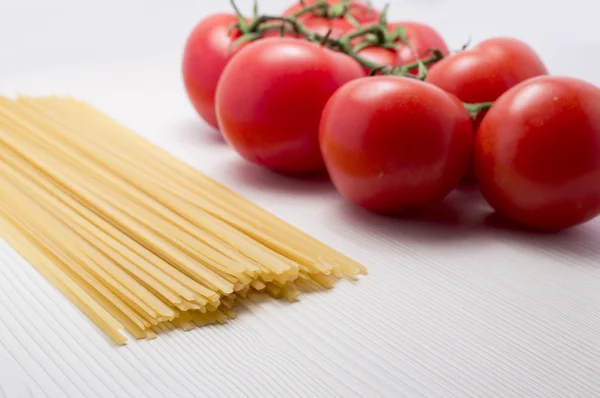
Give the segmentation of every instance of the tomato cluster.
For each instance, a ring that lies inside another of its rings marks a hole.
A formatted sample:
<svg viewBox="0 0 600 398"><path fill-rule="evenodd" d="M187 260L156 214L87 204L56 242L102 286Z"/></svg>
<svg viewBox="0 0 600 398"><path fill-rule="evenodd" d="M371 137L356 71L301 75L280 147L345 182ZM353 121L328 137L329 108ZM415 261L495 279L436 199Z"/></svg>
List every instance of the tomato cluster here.
<svg viewBox="0 0 600 398"><path fill-rule="evenodd" d="M377 213L395 214L435 204L466 180L476 180L486 200L499 213L528 228L543 230L562 230L585 222L600 215L600 88L576 79L550 76L539 56L525 42L510 38L493 38L452 54L440 34L430 26L412 21L387 22L387 10L375 10L360 2L347 0L304 0L279 15L244 18L239 13L214 15L200 22L189 37L184 53L183 74L188 95L201 118L217 129L243 158L279 173L300 174L327 172L340 194L360 206Z"/></svg>

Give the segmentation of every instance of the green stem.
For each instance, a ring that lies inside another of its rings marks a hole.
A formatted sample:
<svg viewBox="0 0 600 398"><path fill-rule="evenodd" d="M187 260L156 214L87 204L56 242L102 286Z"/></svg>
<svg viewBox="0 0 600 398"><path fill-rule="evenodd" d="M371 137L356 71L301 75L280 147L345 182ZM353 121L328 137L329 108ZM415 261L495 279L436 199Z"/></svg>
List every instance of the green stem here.
<svg viewBox="0 0 600 398"><path fill-rule="evenodd" d="M463 104L469 113L470 114L474 117L480 114L480 113L489 109L493 106L494 102L484 102L482 103L471 104L469 103L463 103Z"/></svg>
<svg viewBox="0 0 600 398"><path fill-rule="evenodd" d="M383 66L370 61L362 57L352 49L350 41L351 35L338 40L317 34L311 31L300 22L293 18L288 17L264 15L257 19L256 28L254 23L250 27L257 29L261 24L272 21L279 21L292 27L294 31L303 36L308 40L321 45L327 45L331 47L336 48L354 59L364 68L384 74L395 74L400 75L403 73L408 77L412 77L409 72L414 68L414 66L406 72L400 71L393 73L394 69L389 66ZM373 27L369 27L364 30L373 29ZM249 32L253 32L252 28Z"/></svg>
<svg viewBox="0 0 600 398"><path fill-rule="evenodd" d="M259 18L257 23L257 27L264 23L274 21L278 21L284 24L288 24L296 31L304 36L308 39L312 41L317 35L310 31L301 23L292 17L274 16L268 15L264 15Z"/></svg>
<svg viewBox="0 0 600 398"><path fill-rule="evenodd" d="M348 7L350 3L351 0L343 0L338 3L330 6L329 6L327 10L327 17L330 19L335 19L340 18L348 14Z"/></svg>
<svg viewBox="0 0 600 398"><path fill-rule="evenodd" d="M231 0L235 10L240 19L239 24L244 35L238 40L242 41L255 40L268 31L278 29L283 31L286 25L296 33L302 36L309 41L338 50L356 60L360 65L376 74L404 76L424 80L426 73L426 67L442 59L444 55L436 49L428 58L405 65L396 67L376 64L360 56L357 49L353 49L351 43L353 39L369 35L377 36L364 41L373 41L372 45L385 47L389 45L393 46L395 43L388 43L394 36L389 33L383 23L368 26L339 39L331 38L330 34L323 36L311 31L297 19L301 15L319 10L324 10L330 14L332 6L322 1L306 7L289 17L265 15L254 17L250 24L246 22L235 5L235 0ZM347 0L335 6L344 7L344 12L347 12ZM420 72L418 76L412 75L412 71L418 68ZM336 8L336 12L341 11ZM272 23L276 21L281 23Z"/></svg>
<svg viewBox="0 0 600 398"><path fill-rule="evenodd" d="M235 0L230 0L230 3L237 17L238 17L239 29L243 34L248 33L248 24L236 3Z"/></svg>
<svg viewBox="0 0 600 398"><path fill-rule="evenodd" d="M326 10L329 5L325 3L320 3L318 2L310 6L307 6L293 14L289 17L294 18L294 19L306 14L309 13L319 10Z"/></svg>
<svg viewBox="0 0 600 398"><path fill-rule="evenodd" d="M248 28L249 32L256 32L260 26L269 21L264 16L260 16L260 17L255 18L249 26Z"/></svg>
<svg viewBox="0 0 600 398"><path fill-rule="evenodd" d="M326 46L327 45L331 35L332 34L332 30L330 29L325 36L324 36L320 42L321 47L322 46Z"/></svg>
<svg viewBox="0 0 600 398"><path fill-rule="evenodd" d="M394 74L405 75L418 68L420 64L427 66L431 65L439 61L445 57L442 52L438 50L433 50L433 54L425 59L415 61L411 63L403 65L394 69Z"/></svg>
<svg viewBox="0 0 600 398"><path fill-rule="evenodd" d="M360 55L350 48L346 51L342 51L349 56L356 60L360 65L369 70L383 74L391 74L393 69L391 66L383 66L376 63L370 61L360 56Z"/></svg>
<svg viewBox="0 0 600 398"><path fill-rule="evenodd" d="M279 31L283 30L286 31L286 27L285 24L277 23L267 23L269 24L265 24L261 25L258 29L258 33L262 35L265 33L276 30Z"/></svg>
<svg viewBox="0 0 600 398"><path fill-rule="evenodd" d="M387 33L381 25L373 24L375 25L368 26L346 36L344 36L350 40L370 34L376 34L382 41L386 41L385 40Z"/></svg>

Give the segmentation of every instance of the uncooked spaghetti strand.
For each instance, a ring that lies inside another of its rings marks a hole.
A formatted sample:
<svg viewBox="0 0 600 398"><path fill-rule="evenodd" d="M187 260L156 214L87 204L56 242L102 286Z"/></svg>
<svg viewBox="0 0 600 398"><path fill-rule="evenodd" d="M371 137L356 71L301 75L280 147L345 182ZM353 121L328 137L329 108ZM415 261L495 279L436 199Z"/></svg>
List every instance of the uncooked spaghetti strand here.
<svg viewBox="0 0 600 398"><path fill-rule="evenodd" d="M239 199L233 203L237 206L226 206L223 202L219 205L229 213L243 220L252 221L247 219L248 215L252 214L253 218L260 219L260 223L265 223L275 230L281 230L282 226L282 221L264 210L240 197L232 191L211 180L207 180L203 181L210 184L211 188L222 189L227 199ZM286 234L291 234L289 238L294 240L296 244L304 244L308 246L314 246L323 251L326 256L334 258L336 262L341 263L340 266L344 267L344 263L351 264L352 268L349 272L358 273L367 273L366 268L315 239L288 224L284 224L288 230L279 238L285 238ZM301 259L306 262L307 260L302 254L279 242L274 245L281 249L285 249L285 254L294 260ZM261 236L254 231L254 237L265 239ZM265 215L267 219L262 219L259 215ZM274 240L272 236L267 240ZM179 175L175 173L173 176Z"/></svg>
<svg viewBox="0 0 600 398"><path fill-rule="evenodd" d="M188 221L182 218L178 220L180 225L183 223L189 223ZM142 197L139 195L137 195L136 200L138 200L142 201L147 198ZM266 263L269 264L275 264L277 263L273 263L273 260L267 260ZM266 254L263 249L263 252L259 252L260 255L264 255ZM214 231L215 226L213 221L212 230ZM284 272L284 270L280 270L280 271L275 270L275 272ZM94 153L89 154L88 152L88 155L94 156ZM195 230L196 234L197 235L199 231ZM64 137L67 139L73 137ZM247 250L251 249L246 246ZM231 265L229 267L233 268ZM293 264L289 264L287 265L291 265ZM242 247L244 247L243 244ZM263 261L265 261L264 258ZM270 267L273 268L273 266ZM126 187L129 188L131 187ZM282 260L284 259L279 259Z"/></svg>
<svg viewBox="0 0 600 398"><path fill-rule="evenodd" d="M98 303L102 303L102 307L106 309L109 302L109 308L113 308L111 315L115 317L132 335L136 335L138 331L142 331L152 325L148 322L126 303L93 276L79 266L75 271L72 265L75 261L51 243L35 232L33 227L14 215L15 211L11 209L7 210L5 203L0 203L0 216L4 215L6 220L12 222L14 226L18 227L21 236L26 238L33 245L37 245L37 250L50 260L57 266L72 280L86 292L92 299ZM31 253L24 251L22 253L29 262ZM37 269L35 262L36 258L31 261Z"/></svg>
<svg viewBox="0 0 600 398"><path fill-rule="evenodd" d="M30 221L24 220L22 216L17 216L19 210L11 204L4 198L0 205L4 207L4 212L5 218L21 228L23 234L28 236L30 240L38 242L39 245L45 247L46 251L58 261L64 268L66 273L71 275L72 278L79 278L89 284L90 287L104 295L113 302L116 307L117 307L140 327L144 327L145 322L136 311L114 294L103 283L81 266L75 265L76 260L67 254L53 242L49 240L47 235L40 233L40 228L36 228Z"/></svg>
<svg viewBox="0 0 600 398"><path fill-rule="evenodd" d="M95 202L94 197L84 186L91 186L79 177L70 169L65 167L59 162L49 157L43 152L34 147L28 147L26 152L20 147L19 142L9 137L0 136L0 140L10 145L12 150L24 157L31 163L42 169L65 188L88 203L94 203L94 208L100 211L106 216L110 217L115 225L119 224L126 225L125 230L136 234L138 240L153 247L153 251L169 258L179 264L184 265L186 269L208 284L210 288L217 286L225 293L231 293L234 287L208 269L199 266L186 256L167 245L160 245L155 236L149 233L137 223L129 220L127 214L105 203L106 196L101 192L94 192L104 200ZM74 187L71 181L77 181L79 185ZM43 163L39 162L40 158L44 159Z"/></svg>
<svg viewBox="0 0 600 398"><path fill-rule="evenodd" d="M367 272L362 265L356 263L327 246L319 242L315 239L296 229L288 225L282 224L282 221L269 213L239 197L234 193L228 189L202 175L195 170L186 165L181 165L184 171L188 171L194 174L194 180L201 179L203 183L209 183L212 189L219 189L228 194L224 196L229 200L237 200L236 205L246 206L250 206L249 213L255 215L266 215L267 219L261 221L272 223L271 227L282 228L282 225L295 231L293 238L298 242L304 242L312 245L316 244L330 255L342 260L352 262L354 265L353 269L359 272ZM129 134L119 135L120 143L115 144L115 148L119 147L126 138L135 139L136 144L143 143L149 146L147 148L155 153L162 154L166 157L164 158L172 161L172 156L160 149L155 147L150 143L140 137L135 137L135 134L120 126L123 129ZM181 181L184 185L189 183L190 179L183 179L182 170L178 170L168 176ZM229 206L225 209L243 219L248 212L241 212L234 207ZM96 114L97 110L90 108L88 104L83 104L83 107L91 109ZM102 135L103 138L110 138L111 134ZM223 203L219 203L221 207L226 205ZM101 119L106 115L100 114ZM193 191L194 187L189 186ZM170 162L167 166L171 166Z"/></svg>
<svg viewBox="0 0 600 398"><path fill-rule="evenodd" d="M140 256L140 251L133 251L131 247L122 247L121 242L130 239L127 235L123 233L84 207L78 202L48 181L35 174L36 169L24 169L14 164L11 166L19 168L19 172L62 202L63 204L90 223L90 226L94 226L105 233L112 238L111 244L122 251L131 253L132 256L139 258L139 263L145 263L152 264L158 260L158 257L142 257L143 253ZM182 273L174 274L175 270L173 267L164 265L155 267L163 273L154 275L156 278L166 282L170 287L184 298L188 300L194 300L194 286L187 287L178 281L187 277ZM92 234L93 228L88 227L88 229ZM154 267L150 267L150 272L154 271ZM141 247L137 243L138 249Z"/></svg>
<svg viewBox="0 0 600 398"><path fill-rule="evenodd" d="M219 248L226 255L235 260L240 261L245 260L241 257L239 257L237 250L235 250L222 240L216 240L203 230L200 230L197 225L192 225L193 230L190 230L190 226L191 222L180 216L178 220L181 227L189 233L200 237L210 244L216 249ZM158 201L163 205L167 206L165 200L166 195L163 195L159 198L153 198ZM258 269L256 265L252 265L250 271L251 274L257 271ZM136 181L131 181L135 179L139 181L139 178L133 178L133 176L129 176L129 182L135 185ZM87 152L86 155L94 157L95 153L91 153ZM144 190L144 193L149 196L153 196L152 194ZM67 138L77 138L76 136L66 137ZM29 101L24 101L33 106ZM142 200L144 198L137 198ZM123 169L120 170L122 173ZM88 145L88 150L90 149Z"/></svg>
<svg viewBox="0 0 600 398"><path fill-rule="evenodd" d="M154 214L141 208L137 208L135 214L129 214L130 217L155 235L160 237L171 245L179 250L185 255L200 263L220 278L224 278L221 272L232 275L236 275L244 271L242 269L235 269L239 267L227 257L218 254L199 242L181 241L180 238L176 238L178 232L181 236L182 230ZM106 195L102 197L104 201L120 211L125 213L125 203L128 207L135 205L136 202L121 196L117 200ZM196 251L189 248L194 247L194 242L198 246L200 246L200 250ZM96 192L96 194L102 195L102 193ZM217 260L213 259L217 256Z"/></svg>
<svg viewBox="0 0 600 398"><path fill-rule="evenodd" d="M113 316L112 312L108 313L106 303L94 301L87 292L82 289L80 284L69 280L67 276L62 275L60 270L56 268L52 268L53 264L52 260L45 257L40 253L36 253L37 248L27 239L17 238L15 232L11 233L10 229L14 227L9 224L3 226L7 234L2 237L13 247L21 253L27 253L27 261L32 264L36 269L41 274L58 290L99 328L117 345L126 345L127 339L121 332L124 328L129 333L136 338L144 338L145 334L142 329L133 324L127 319L121 320L122 324Z"/></svg>
<svg viewBox="0 0 600 398"><path fill-rule="evenodd" d="M9 202L14 198L18 198L20 202L11 204L16 211L20 209L26 210L28 214L36 219L37 230L43 231L50 241L59 247L82 266L75 271L86 269L94 274L105 283L112 286L113 290L121 292L121 297L131 305L148 314L152 319L156 318L173 316L172 310L159 300L154 297L142 286L122 272L105 258L90 245L75 234L62 219L53 214L45 212L29 198L25 192L21 193L11 184L20 184L21 191L28 182L22 179L14 179L10 168L5 168L5 179L3 183L3 189L8 195L4 200ZM67 246L62 242L71 240L75 245ZM89 254L96 255L90 258L86 253L85 248ZM126 280L126 286L121 282ZM81 250L74 251L75 247Z"/></svg>
<svg viewBox="0 0 600 398"><path fill-rule="evenodd" d="M197 224L197 226L202 225L203 228L207 228L210 229L210 232L214 233L216 229L221 228L221 230L229 226L226 224L221 225L223 226L215 225L217 221L216 219L208 220L207 219L208 215L207 215L203 217L203 222ZM165 191L165 193L158 198L155 197L155 199L160 201L163 205L164 204L169 200L168 198ZM233 233L240 233L236 230L232 229L226 232L230 235ZM199 213L203 213L205 212L194 211L196 212L192 212L188 213L193 215ZM197 229L193 231L195 235L199 235L198 234L200 231ZM119 164L119 165L122 171L125 166L127 165ZM189 222L184 219L180 221L189 225ZM88 153L86 154L93 157L96 154L92 153ZM258 261L269 262L271 261L265 261L265 259L262 259ZM70 138L74 138L72 137L66 137L67 139ZM206 234L208 240L209 235ZM135 184L135 181L132 181L133 184ZM224 238L221 233L221 238ZM109 153L104 154L108 156ZM147 192L144 193L151 195ZM138 177L136 180L140 180ZM151 183L151 180L147 182ZM154 196L156 196L156 193L154 193ZM227 236L228 239L231 236ZM242 244L242 248L244 247ZM176 207L179 207L179 203L178 206ZM239 240L238 243L240 243ZM260 253L263 254L265 253ZM292 264L287 264L290 265Z"/></svg>
<svg viewBox="0 0 600 398"><path fill-rule="evenodd" d="M186 269L209 287L209 288L218 290L225 294L233 293L233 285L221 276L206 266L206 263L200 263L195 259L189 256L189 254L181 251L182 247L174 246L167 244L160 248L161 253L171 259L178 264L187 264ZM93 193L100 196L106 203L111 205L119 218L123 219L129 216L138 236L143 236L145 241L155 242L158 237L163 240L169 237L159 228L142 219L139 214L128 214L109 196L104 195L102 192L97 191ZM150 213L145 215L151 217ZM170 240L171 244L175 241ZM90 188L94 189L91 185Z"/></svg>
<svg viewBox="0 0 600 398"><path fill-rule="evenodd" d="M80 284L75 282L57 266L55 262L48 258L31 240L26 238L22 235L20 230L7 215L2 206L0 206L0 215L3 219L2 237L14 248L20 253L25 254L24 258L31 264L64 295L95 323L108 336L118 345L124 345L128 339L120 332L124 327L103 307L93 300Z"/></svg>
<svg viewBox="0 0 600 398"><path fill-rule="evenodd" d="M16 101L0 98L0 172L8 167L9 179L0 180L0 191L8 193L7 201L0 198L0 219L25 210L26 214L11 217L23 228L20 238L36 243L44 253L99 305L136 338L156 338L155 327L171 322L186 330L193 328L195 323L205 324L226 322L230 310L252 290L266 291L275 297L293 301L299 297L295 284L330 288L341 277L352 278L367 271L361 265L248 201L117 123L91 106L69 99L50 98L36 99L20 98Z"/></svg>
<svg viewBox="0 0 600 398"><path fill-rule="evenodd" d="M305 259L304 255L297 251L295 251L289 248L282 247L279 249L286 249L286 254L290 254L290 257L295 259L293 260L301 259L303 259L299 261L311 261L306 258ZM102 142L98 142L97 141L98 145L102 145ZM127 158L125 158L129 161L131 159ZM103 135L105 139L107 137ZM93 135L89 137L94 137ZM177 177L179 176L174 176Z"/></svg>
<svg viewBox="0 0 600 398"><path fill-rule="evenodd" d="M88 237L89 231L82 227L76 222L71 227L78 232L82 239L84 239L110 260L114 264L121 268L145 288L160 300L174 306L182 302L181 297L167 286L159 279L154 278L150 273L140 268L135 264L134 259L127 258L127 254L132 255L123 249L126 249L121 246L121 253L116 248L119 242L112 242L112 245L100 240L91 240Z"/></svg>
<svg viewBox="0 0 600 398"><path fill-rule="evenodd" d="M154 230L155 233L161 233L161 229L171 228L173 225L162 223L162 227ZM141 219L136 220L142 223L149 218L153 217L155 216L151 214L147 214ZM115 202L111 202L110 198L104 197L104 200L110 203L114 206L119 206ZM221 261L221 263L229 261L229 259L225 257L221 256L222 257L216 261ZM228 263L229 269L235 269L236 265L235 263ZM198 241L191 245L196 245L200 244ZM155 219L153 224L157 224L157 220ZM168 236L163 236L163 238L169 239ZM142 212L142 209L138 209L138 212ZM140 200L141 198L138 196L136 199ZM241 269L237 272L242 272L243 270ZM211 264L211 261L208 261L208 264ZM213 255L217 255L217 253L213 253ZM225 267L220 269L222 270L226 268ZM207 247L204 249L208 251ZM212 262L213 265L217 263ZM22 126L25 127L30 127L28 126ZM93 188L93 183L91 187ZM64 154L67 155L67 153Z"/></svg>
<svg viewBox="0 0 600 398"><path fill-rule="evenodd" d="M32 217L38 220L34 225L57 246L75 260L86 270L93 273L106 284L110 285L113 291L118 291L121 297L133 307L146 314L151 319L171 318L175 316L173 310L154 296L129 276L120 272L89 244L82 240L55 216L45 212L25 194L19 195L18 190L10 184L11 178L10 173L5 170L5 177L10 182L3 185L3 189L8 193L6 200L11 201L14 197L19 197L19 203L13 202L12 205L15 210L22 208ZM62 240L73 242L72 246L65 245ZM117 274L120 279L115 278Z"/></svg>
<svg viewBox="0 0 600 398"><path fill-rule="evenodd" d="M151 288L159 293L165 299L174 304L179 303L180 299L175 292L170 290L160 279L152 277L147 272L136 266L134 262L121 253L129 253L119 242L114 240L104 241L107 237L100 235L96 235L93 241L85 235L94 236L98 231L85 226L85 222L82 222L82 218L75 213L66 211L63 203L53 195L49 195L38 185L25 178L19 180L21 187L36 197L45 197L45 205L47 210L57 215L85 240L91 245L102 252L116 264L120 265L147 288ZM115 247L120 248L122 252L115 250ZM163 279L167 275L158 275Z"/></svg>

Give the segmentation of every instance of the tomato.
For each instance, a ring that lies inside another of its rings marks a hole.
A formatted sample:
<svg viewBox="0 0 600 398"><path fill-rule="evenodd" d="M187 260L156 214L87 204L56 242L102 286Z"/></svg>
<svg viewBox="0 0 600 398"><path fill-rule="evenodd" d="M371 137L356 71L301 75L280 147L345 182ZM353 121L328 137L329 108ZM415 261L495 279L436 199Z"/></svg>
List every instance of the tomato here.
<svg viewBox="0 0 600 398"><path fill-rule="evenodd" d="M416 54L418 54L420 59L424 59L433 54L432 50L437 49L445 55L450 53L443 39L434 29L427 25L419 23L409 22L403 22L401 23L394 23L389 25L389 31L392 32L401 24L405 29L405 36L411 45L410 47L397 40L397 50L374 46L370 46L358 52L360 56L372 62L381 66L396 66L409 64L417 60ZM357 45L361 42L360 38L353 40L353 45ZM416 68L412 71L415 75L419 70Z"/></svg>
<svg viewBox="0 0 600 398"><path fill-rule="evenodd" d="M530 78L547 74L547 69L536 53L526 44L518 40L509 38L494 38L482 42L471 50L458 53L442 60L430 69L426 80L457 96L462 101L470 103L490 102L494 101L513 86ZM474 181L476 177L472 166L466 175L466 181ZM482 119L481 115L475 122L475 132Z"/></svg>
<svg viewBox="0 0 600 398"><path fill-rule="evenodd" d="M397 66L397 59L398 55L396 50L381 47L373 46L369 46L359 51L358 55L363 58L376 64L382 66ZM365 68L365 72L368 74L372 71L368 68Z"/></svg>
<svg viewBox="0 0 600 398"><path fill-rule="evenodd" d="M237 54L225 69L217 90L217 112L220 125L225 138L240 155L251 162L264 166L276 172L298 174L310 173L324 170L324 165L318 142L319 123L324 106L333 93L346 82L364 76L364 71L354 59L311 42L289 38L268 38L248 45Z"/></svg>
<svg viewBox="0 0 600 398"><path fill-rule="evenodd" d="M215 95L218 81L226 65L230 60L232 43L242 35L236 30L230 34L228 29L239 20L237 16L228 14L215 14L199 22L193 30L188 39L184 50L182 71L185 87L190 101L203 120L213 127L218 128L215 110Z"/></svg>
<svg viewBox="0 0 600 398"><path fill-rule="evenodd" d="M351 1L348 6L349 14L358 22L362 24L375 23L379 21L380 17L380 13L370 5L362 3L359 1ZM286 10L283 14L285 16L290 16L303 9L303 4L297 3ZM305 0L304 3L308 6L316 4L318 0ZM326 0L326 3L333 5L340 3L342 0ZM314 16L314 13L307 13L300 17L301 20L310 16ZM338 19L344 19L343 17Z"/></svg>
<svg viewBox="0 0 600 398"><path fill-rule="evenodd" d="M585 222L600 214L600 89L577 79L559 77L541 76L517 85L499 98L483 120L476 137L475 152L475 167L483 195L497 212L525 227L547 231L562 230Z"/></svg>
<svg viewBox="0 0 600 398"><path fill-rule="evenodd" d="M530 78L547 74L548 72L545 66L533 49L526 44L518 40L510 38L493 38L482 42L471 50L460 52L445 58L430 69L426 80L431 83L455 95L464 102L473 103L490 102L495 100L512 87Z"/></svg>
<svg viewBox="0 0 600 398"><path fill-rule="evenodd" d="M320 35L324 36L331 30L330 38L338 38L355 30L355 28L345 17L333 18L322 17L313 13L306 13L297 19L306 26L310 30ZM369 6L353 0L348 6L349 14L359 23L364 24L375 23L379 21L380 15L376 10ZM287 9L283 14L285 16L290 16L301 10L304 7L298 3ZM307 6L315 4L317 0L305 0ZM339 0L326 0L327 3L333 5L339 3Z"/></svg>
<svg viewBox="0 0 600 398"><path fill-rule="evenodd" d="M398 41L399 47L398 54L397 65L405 65L417 61L417 54L421 60L431 55L433 49L437 49L445 55L449 54L449 50L446 43L443 38L435 29L428 25L415 22L398 22L389 24L389 28L390 32L394 30L400 25L405 28L405 36L410 45L410 47Z"/></svg>
<svg viewBox="0 0 600 398"><path fill-rule="evenodd" d="M282 34L281 29L273 29L275 30L270 30L265 32L261 35L261 39L273 37L281 37L295 38L299 38L303 39L305 38L296 33L291 31L288 29L284 30L283 35L283 37ZM240 48L236 48L236 54L238 50L239 51Z"/></svg>
<svg viewBox="0 0 600 398"><path fill-rule="evenodd" d="M330 37L333 38L339 38L355 30L355 27L346 20L341 18L335 19L328 19L312 15L310 15L305 18L301 18L301 21L309 30L322 36L327 35L331 30Z"/></svg>
<svg viewBox="0 0 600 398"><path fill-rule="evenodd" d="M472 126L468 112L457 98L432 85L409 78L389 76L378 76L353 81L345 85L332 96L324 111L320 129L320 142L327 169L337 190L347 199L364 208L377 213L393 214L433 204L442 200L457 186L467 167L472 147Z"/></svg>

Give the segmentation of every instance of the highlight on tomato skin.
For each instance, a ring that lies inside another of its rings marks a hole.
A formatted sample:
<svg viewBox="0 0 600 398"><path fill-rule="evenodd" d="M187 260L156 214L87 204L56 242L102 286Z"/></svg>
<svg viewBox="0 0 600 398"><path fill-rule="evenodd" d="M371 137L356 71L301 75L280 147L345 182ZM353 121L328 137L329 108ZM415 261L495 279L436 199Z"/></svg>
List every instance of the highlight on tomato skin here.
<svg viewBox="0 0 600 398"><path fill-rule="evenodd" d="M231 49L233 42L242 35L237 29L230 32L230 28L233 24L238 22L238 16L231 14L214 14L199 22L188 37L183 54L182 73L186 91L191 102L200 117L213 128L218 128L218 124L215 109L215 95L218 82L223 71L232 56Z"/></svg>
<svg viewBox="0 0 600 398"><path fill-rule="evenodd" d="M485 198L498 213L526 228L544 231L555 231L569 228L587 222L600 214L600 88L574 78L542 76L525 81L514 87L499 98L484 119L477 134L475 148L475 167L481 190Z"/></svg>
<svg viewBox="0 0 600 398"><path fill-rule="evenodd" d="M383 214L396 214L437 203L445 198L459 183L467 167L472 148L472 126L469 115L462 103L455 97L434 86L413 79L390 76L378 76L353 81L345 85L332 96L323 113L320 130L320 143L329 175L340 194L350 201L370 211Z"/></svg>
<svg viewBox="0 0 600 398"><path fill-rule="evenodd" d="M319 124L324 107L331 96L344 84L352 80L365 76L363 69L355 60L346 55L308 41L288 38L268 38L250 44L240 51L226 67L217 90L217 113L222 133L231 146L245 159L279 173L294 174L306 174L319 172L325 169L318 141Z"/></svg>

